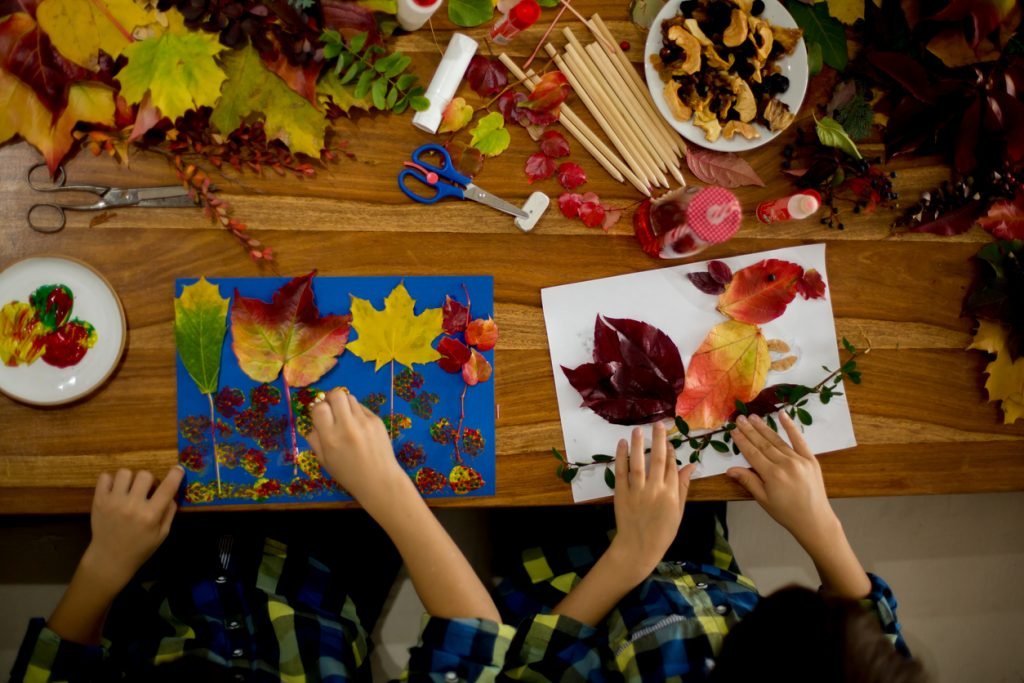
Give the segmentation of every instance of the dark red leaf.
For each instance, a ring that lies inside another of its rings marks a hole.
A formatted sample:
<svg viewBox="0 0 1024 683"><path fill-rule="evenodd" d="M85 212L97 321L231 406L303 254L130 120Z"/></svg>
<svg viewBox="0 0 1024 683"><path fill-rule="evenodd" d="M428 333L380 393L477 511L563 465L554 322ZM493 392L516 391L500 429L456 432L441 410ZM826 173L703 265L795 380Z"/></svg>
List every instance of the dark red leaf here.
<svg viewBox="0 0 1024 683"><path fill-rule="evenodd" d="M586 183L587 179L585 171L577 164L570 162L565 162L558 166L558 182L567 190L573 190L581 186Z"/></svg>
<svg viewBox="0 0 1024 683"><path fill-rule="evenodd" d="M471 177L475 177L482 170L484 158L482 153L478 149L470 147L464 142L452 138L443 145L452 158L455 169L462 174Z"/></svg>
<svg viewBox="0 0 1024 683"><path fill-rule="evenodd" d="M583 406L589 408L606 420L615 424L643 424L674 415L675 397L685 383L685 373L681 358L675 344L660 330L643 322L627 319L611 319L598 316L595 322L595 339L594 362L581 365L574 369L562 368L571 385L581 394Z"/></svg>
<svg viewBox="0 0 1024 683"><path fill-rule="evenodd" d="M555 173L555 162L540 151L529 156L525 163L524 171L530 184L536 181L550 178Z"/></svg>
<svg viewBox="0 0 1024 683"><path fill-rule="evenodd" d="M774 413L785 400L779 393L780 388L784 392L788 389L795 388L799 385L789 384L779 384L770 386L765 388L752 400L745 403L748 415L752 415L765 416ZM735 411L729 420L733 420L740 415L739 411Z"/></svg>
<svg viewBox="0 0 1024 683"><path fill-rule="evenodd" d="M718 295L725 291L725 285L717 280L708 272L697 272L687 274L687 277L695 287L705 294L714 295Z"/></svg>
<svg viewBox="0 0 1024 683"><path fill-rule="evenodd" d="M351 0L322 0L321 5L323 17L323 28L335 29L345 37L349 38L361 32L367 32L366 46L383 42L373 11Z"/></svg>
<svg viewBox="0 0 1024 683"><path fill-rule="evenodd" d="M466 72L466 78L472 90L482 97L489 98L494 96L508 85L508 70L498 59L477 54L472 59Z"/></svg>
<svg viewBox="0 0 1024 683"><path fill-rule="evenodd" d="M922 64L908 54L894 52L872 52L868 54L868 60L871 65L895 81L914 97L922 103L933 103L936 97L936 93L929 74Z"/></svg>
<svg viewBox="0 0 1024 683"><path fill-rule="evenodd" d="M571 219L579 217L580 209L582 202L582 194L566 192L560 195L558 201L560 211L565 217Z"/></svg>
<svg viewBox="0 0 1024 683"><path fill-rule="evenodd" d="M437 349L442 357L437 361L442 369L450 373L461 373L465 363L469 361L471 354L470 349L463 343L451 337L444 337L439 344Z"/></svg>
<svg viewBox="0 0 1024 683"><path fill-rule="evenodd" d="M972 200L961 207L944 215L936 220L911 228L909 232L922 232L945 236L959 235L969 230L982 209L982 203L977 200Z"/></svg>
<svg viewBox="0 0 1024 683"><path fill-rule="evenodd" d="M518 107L539 112L556 112L558 108L567 97L570 91L567 79L560 71L551 71L544 74L525 101L517 104Z"/></svg>
<svg viewBox="0 0 1024 683"><path fill-rule="evenodd" d="M545 126L550 125L558 121L558 116L554 113L534 110L519 106L521 102L525 103L528 99L525 93L508 90L499 97L496 104L507 121L512 121L524 127L533 126Z"/></svg>
<svg viewBox="0 0 1024 683"><path fill-rule="evenodd" d="M957 171L965 174L972 170L977 164L976 150L981 126L981 98L976 97L965 112L961 121L954 156L954 164Z"/></svg>
<svg viewBox="0 0 1024 683"><path fill-rule="evenodd" d="M824 297L826 286L821 274L814 268L805 270L801 278L797 281L796 288L799 295L805 299L816 299Z"/></svg>
<svg viewBox="0 0 1024 683"><path fill-rule="evenodd" d="M730 282L733 276L732 272L728 265L723 262L716 260L708 262L708 273L715 281L724 286Z"/></svg>
<svg viewBox="0 0 1024 683"><path fill-rule="evenodd" d="M581 204L579 211L579 217L586 226L593 228L602 226L605 219L605 210L603 206L596 202L588 201Z"/></svg>
<svg viewBox="0 0 1024 683"><path fill-rule="evenodd" d="M443 319L442 326L446 334L453 335L465 331L469 321L469 311L467 307L463 305L458 301L446 295L446 299L442 309L443 313Z"/></svg>
<svg viewBox="0 0 1024 683"><path fill-rule="evenodd" d="M570 149L568 141L560 132L551 130L544 132L539 143L541 151L547 156L554 159L570 156Z"/></svg>

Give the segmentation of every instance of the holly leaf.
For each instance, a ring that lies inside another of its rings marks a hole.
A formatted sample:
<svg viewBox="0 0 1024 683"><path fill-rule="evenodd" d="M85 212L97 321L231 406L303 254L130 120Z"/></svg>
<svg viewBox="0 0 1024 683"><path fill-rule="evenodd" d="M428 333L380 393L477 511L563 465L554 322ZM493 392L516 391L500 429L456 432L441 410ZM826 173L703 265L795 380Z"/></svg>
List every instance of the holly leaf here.
<svg viewBox="0 0 1024 683"><path fill-rule="evenodd" d="M189 110L204 106L215 106L227 74L216 64L215 57L225 49L218 41L217 35L199 31L189 31L183 27L177 28L173 26L163 34L130 44L123 51L129 62L116 76L121 85L121 94L129 104L138 104L148 92L152 103L164 115L174 120Z"/></svg>
<svg viewBox="0 0 1024 683"><path fill-rule="evenodd" d="M227 318L230 300L220 296L219 287L208 282L204 276L196 283L183 287L181 295L174 302L175 315L174 328L176 348L184 366L202 394L213 394L218 388L222 348L227 329Z"/></svg>
<svg viewBox="0 0 1024 683"><path fill-rule="evenodd" d="M69 88L67 105L54 123L51 111L38 98L34 90L9 73L0 70L0 143L18 134L41 152L52 174L73 145L72 130L78 122L86 122L109 126L114 125L115 104L113 90L99 83L87 81L75 84Z"/></svg>
<svg viewBox="0 0 1024 683"><path fill-rule="evenodd" d="M816 121L816 133L819 140L824 146L839 149L855 159L861 159L863 158L856 145L850 138L846 131L841 124L831 117L825 117Z"/></svg>
<svg viewBox="0 0 1024 683"><path fill-rule="evenodd" d="M466 328L466 342L481 351L487 351L491 350L495 347L498 340L498 326L492 318L487 319L477 319L472 321Z"/></svg>
<svg viewBox="0 0 1024 683"><path fill-rule="evenodd" d="M318 159L324 146L324 138L327 122L322 113L265 66L256 50L250 44L240 49L230 51L224 56L223 67L227 78L221 98L211 114L210 121L224 135L231 133L254 114L262 114L265 121L264 125L268 138L280 140L294 153L302 153Z"/></svg>
<svg viewBox="0 0 1024 683"><path fill-rule="evenodd" d="M564 374L583 399L582 406L590 409L612 424L644 424L671 416L675 406L675 399L685 382L685 371L677 347L662 331L642 321L599 317L595 318L595 338L593 361L573 369L562 367Z"/></svg>
<svg viewBox="0 0 1024 683"><path fill-rule="evenodd" d="M587 177L585 171L578 164L570 162L565 162L560 164L557 170L557 175L558 181L563 188L570 191L574 190L587 182Z"/></svg>
<svg viewBox="0 0 1024 683"><path fill-rule="evenodd" d="M463 367L470 359L471 355L470 348L458 340L452 337L444 337L438 345L438 350L440 357L438 361L439 366L448 373L457 373L461 372Z"/></svg>
<svg viewBox="0 0 1024 683"><path fill-rule="evenodd" d="M987 231L997 240L1003 240L1024 239L1024 189L1019 188L1013 200L1000 200L993 203L985 215L977 219L978 225Z"/></svg>
<svg viewBox="0 0 1024 683"><path fill-rule="evenodd" d="M542 152L538 152L529 156L526 160L524 168L524 172L527 178L529 184L548 179L554 174L556 167L554 161Z"/></svg>
<svg viewBox="0 0 1024 683"><path fill-rule="evenodd" d="M550 158L555 159L569 156L571 152L569 144L565 137L560 132L553 130L543 132L539 143L541 152Z"/></svg>
<svg viewBox="0 0 1024 683"><path fill-rule="evenodd" d="M473 107L467 104L464 98L455 96L443 111L438 133L442 133L457 132L466 126L472 119L474 111Z"/></svg>
<svg viewBox="0 0 1024 683"><path fill-rule="evenodd" d="M489 21L493 14L493 7L492 0L448 0L448 17L456 25L462 27L474 27Z"/></svg>
<svg viewBox="0 0 1024 683"><path fill-rule="evenodd" d="M470 386L474 386L480 383L485 383L491 377L492 371L492 367L485 357L475 349L471 349L470 358L464 365L462 369L462 374L464 382Z"/></svg>
<svg viewBox="0 0 1024 683"><path fill-rule="evenodd" d="M472 90L484 98L490 98L502 91L508 85L508 70L498 59L477 54L471 60L466 72L466 78Z"/></svg>
<svg viewBox="0 0 1024 683"><path fill-rule="evenodd" d="M758 326L730 319L713 327L695 352L686 371L685 386L676 403L675 413L686 421L692 429L710 429L720 426L733 414L737 401L746 402L756 397L764 386L771 361L766 340Z"/></svg>
<svg viewBox="0 0 1024 683"><path fill-rule="evenodd" d="M337 357L344 351L349 334L351 315L333 315L321 316L315 303L312 282L316 270L305 276L296 277L277 290L269 303L254 298L242 297L236 289L231 313L232 347L242 371L255 382L273 382L282 371L285 383L292 387L304 387L317 381L337 363Z"/></svg>
<svg viewBox="0 0 1024 683"><path fill-rule="evenodd" d="M469 312L468 308L456 300L446 295L446 299L442 309L442 313L443 317L442 324L443 329L446 334L453 335L465 331L469 322Z"/></svg>
<svg viewBox="0 0 1024 683"><path fill-rule="evenodd" d="M133 40L132 35L135 28L156 23L158 13L147 9L132 0L105 0L101 2L82 2L78 0L45 0L39 4L35 15L40 27L49 37L62 55L82 67L94 71L98 69L100 51L114 58L118 57Z"/></svg>
<svg viewBox="0 0 1024 683"><path fill-rule="evenodd" d="M848 53L845 30L842 24L830 15L828 4L823 2L811 6L795 2L787 4L787 9L804 33L804 37L808 45L817 44L821 46L821 57L824 63L841 72L845 70L848 59Z"/></svg>
<svg viewBox="0 0 1024 683"><path fill-rule="evenodd" d="M719 299L717 308L723 314L739 322L761 324L768 322L780 316L797 293L799 284L804 276L804 269L795 263L774 259L767 259L737 271Z"/></svg>
<svg viewBox="0 0 1024 683"><path fill-rule="evenodd" d="M1011 355L1007 345L1007 329L997 322L982 320L972 342L967 348L986 352L995 355L995 359L987 365L985 372L988 376L985 386L990 401L1001 401L1005 424L1010 424L1024 417L1024 358L1011 359Z"/></svg>
<svg viewBox="0 0 1024 683"><path fill-rule="evenodd" d="M477 149L487 157L497 156L507 149L511 140L509 132L504 126L504 118L499 112L491 112L479 120L477 125L471 131L471 147Z"/></svg>
<svg viewBox="0 0 1024 683"><path fill-rule="evenodd" d="M570 91L567 79L560 71L554 70L544 74L525 100L517 103L516 106L537 112L544 112L554 114L567 97Z"/></svg>
<svg viewBox="0 0 1024 683"><path fill-rule="evenodd" d="M411 368L414 363L431 363L442 357L432 346L434 339L442 333L442 308L425 309L420 315L415 314L415 302L403 284L399 283L385 299L383 310L377 311L369 301L353 296L351 308L352 314L352 326L358 334L357 339L348 345L349 351L365 361L375 361L375 372L388 363L394 361Z"/></svg>
<svg viewBox="0 0 1024 683"><path fill-rule="evenodd" d="M730 188L745 186L758 186L763 187L764 183L747 161L732 153L715 152L688 146L686 153L686 164L696 177L704 182Z"/></svg>

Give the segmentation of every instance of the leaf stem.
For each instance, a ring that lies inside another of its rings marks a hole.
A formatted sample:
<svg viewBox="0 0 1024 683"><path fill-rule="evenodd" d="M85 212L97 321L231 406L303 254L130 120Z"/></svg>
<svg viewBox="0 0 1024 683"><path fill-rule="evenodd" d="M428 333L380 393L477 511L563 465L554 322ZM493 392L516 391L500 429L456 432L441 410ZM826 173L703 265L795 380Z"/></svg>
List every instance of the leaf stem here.
<svg viewBox="0 0 1024 683"><path fill-rule="evenodd" d="M289 384L282 373L282 381L284 385L289 418L289 425L292 448L291 454L293 465L293 476L298 476L298 453L296 427L293 411L290 388Z"/></svg>
<svg viewBox="0 0 1024 683"><path fill-rule="evenodd" d="M212 397L212 393L207 393L210 413L210 430L212 450L215 464L215 469L218 495L221 494L221 477L219 465L219 457L217 449L214 405Z"/></svg>

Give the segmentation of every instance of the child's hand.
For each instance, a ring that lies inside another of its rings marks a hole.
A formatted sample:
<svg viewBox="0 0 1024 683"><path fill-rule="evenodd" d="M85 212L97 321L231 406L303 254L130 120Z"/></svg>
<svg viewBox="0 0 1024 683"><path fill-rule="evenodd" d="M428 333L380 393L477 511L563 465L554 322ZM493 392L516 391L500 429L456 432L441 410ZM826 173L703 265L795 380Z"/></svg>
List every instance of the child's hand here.
<svg viewBox="0 0 1024 683"><path fill-rule="evenodd" d="M780 420L794 446L788 444L759 417L738 417L733 439L754 470L735 467L728 470L727 474L747 489L759 504L806 548L815 547L829 540L838 522L828 500L819 463L808 447L797 425L784 413L780 413Z"/></svg>
<svg viewBox="0 0 1024 683"><path fill-rule="evenodd" d="M177 506L174 500L185 471L178 465L170 469L164 479L150 496L155 480L149 471L134 472L123 468L113 476L103 472L98 478L91 513L92 538L81 562L94 580L102 583L101 587L115 593L119 592L167 537Z"/></svg>
<svg viewBox="0 0 1024 683"><path fill-rule="evenodd" d="M372 514L380 503L387 504L389 497L408 488L415 493L410 480L395 458L391 440L381 419L364 406L352 395L342 389L334 389L324 399L313 406L311 412L313 427L308 439L322 467Z"/></svg>
<svg viewBox="0 0 1024 683"><path fill-rule="evenodd" d="M616 453L615 471L616 479L614 503L617 531L610 550L622 560L622 565L636 571L638 582L650 574L661 560L675 537L682 519L691 475L697 466L690 464L678 471L673 450L668 445L665 427L659 423L653 429L649 473L646 469L643 432L639 427L632 431L632 445L628 447L625 439L619 442Z"/></svg>

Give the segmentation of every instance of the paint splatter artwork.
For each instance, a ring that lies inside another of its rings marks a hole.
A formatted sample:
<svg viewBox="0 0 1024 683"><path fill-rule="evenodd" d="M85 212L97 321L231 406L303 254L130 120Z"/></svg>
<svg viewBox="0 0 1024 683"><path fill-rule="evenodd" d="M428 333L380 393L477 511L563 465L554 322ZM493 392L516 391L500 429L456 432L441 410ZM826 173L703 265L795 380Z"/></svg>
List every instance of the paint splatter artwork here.
<svg viewBox="0 0 1024 683"><path fill-rule="evenodd" d="M28 298L28 302L12 301L0 308L0 362L10 367L32 364L38 360L58 368L70 367L78 364L97 341L97 335L93 326L88 322L73 317L74 295L70 288L62 284L49 284L37 288Z"/></svg>
<svg viewBox="0 0 1024 683"><path fill-rule="evenodd" d="M310 407L317 393L342 386L382 419L393 441L396 458L425 497L493 495L495 473L493 352L499 333L493 317L493 280L489 277L317 277L312 273L298 278L222 278L177 280L174 319L177 360L179 461L186 470L185 504L285 503L351 499L322 469L306 438L312 428Z"/></svg>

